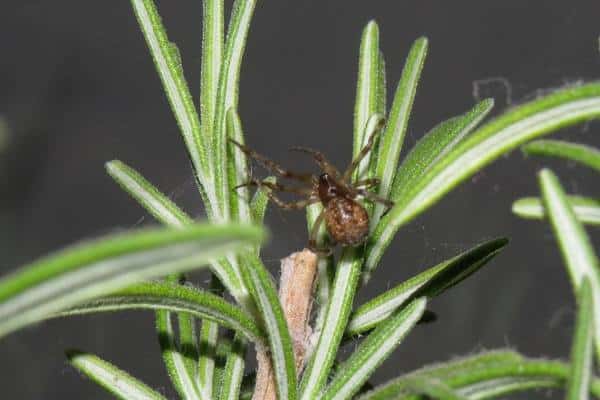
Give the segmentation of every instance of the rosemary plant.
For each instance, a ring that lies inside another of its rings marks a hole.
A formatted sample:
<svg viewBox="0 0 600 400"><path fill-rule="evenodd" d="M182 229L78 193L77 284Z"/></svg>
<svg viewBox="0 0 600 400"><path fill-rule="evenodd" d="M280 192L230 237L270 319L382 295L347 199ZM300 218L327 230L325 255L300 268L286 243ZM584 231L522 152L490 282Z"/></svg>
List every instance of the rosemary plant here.
<svg viewBox="0 0 600 400"><path fill-rule="evenodd" d="M306 368L297 368L296 338L291 335L274 279L265 267L259 252L264 235L262 225L269 197L265 189L258 189L251 198L247 188L233 189L248 180L248 159L226 139L244 143L243 125L237 111L240 70L256 0L235 0L226 30L222 0L204 0L200 108L192 100L177 47L169 40L153 0L130 0L186 146L209 223L197 223L135 170L119 160L105 164L110 176L165 227L102 238L66 249L23 267L0 281L0 336L46 318L129 309L154 309L163 358L173 385L183 400L248 398L254 392L253 375L245 366L246 354L251 348L266 355L274 383L273 396L282 399L390 399L409 398L484 399L536 388L567 387L569 398L584 399L590 392L600 398L600 382L591 375L593 347L600 354L600 332L598 263L580 223L600 223L600 204L595 200L565 196L556 178L547 170L540 174L542 198L527 198L514 203L516 213L532 218L550 217L580 304L571 365L545 359L530 359L508 350L492 351L419 369L376 387L366 385L371 375L424 316L428 300L444 292L481 268L507 245L505 237L487 241L430 268L360 305L355 304L356 293L373 275L396 232L486 165L526 142L560 128L600 117L600 82L563 89L514 108L483 124L494 103L490 98L430 129L399 164L400 155L428 46L427 38L418 38L410 49L389 110L386 105L385 59L379 44L379 27L372 21L365 27L359 49L359 71L354 115L353 156L365 145L370 127L384 116L387 123L373 151L358 168L353 179L379 178L378 195L396 203L387 214L380 206L368 208L372 228L365 246L344 248L339 257L321 257L318 262L313 333L305 352ZM69 363L120 399L164 399L159 392L101 358L83 351L68 351ZM590 148L539 141L523 148L530 153L553 153L599 167L598 153ZM213 275L210 289L186 284L184 272L205 265ZM359 343L345 362L337 362L340 346L349 340ZM306 210L309 229L320 210L320 204ZM318 239L321 244L328 240L324 229ZM268 398L256 392L254 399Z"/></svg>

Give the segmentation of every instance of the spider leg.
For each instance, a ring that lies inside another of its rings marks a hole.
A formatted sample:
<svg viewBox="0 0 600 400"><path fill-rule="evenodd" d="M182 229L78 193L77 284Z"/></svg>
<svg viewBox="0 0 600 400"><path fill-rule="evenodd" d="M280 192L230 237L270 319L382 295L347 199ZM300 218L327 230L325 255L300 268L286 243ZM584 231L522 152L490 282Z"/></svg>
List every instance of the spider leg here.
<svg viewBox="0 0 600 400"><path fill-rule="evenodd" d="M300 195L310 196L312 192L312 188L306 188L283 185L278 183L265 181L260 181L257 179L250 179L249 181L239 185L234 188L235 189L246 186L265 187L275 191L286 192L292 193Z"/></svg>
<svg viewBox="0 0 600 400"><path fill-rule="evenodd" d="M289 210L296 209L300 209L304 208L309 205L320 201L317 197L309 196L308 198L301 200L292 202L288 202L284 201L274 194L273 190L279 190L279 188L294 189L297 188L290 188L275 184L270 182L265 182L254 179L246 183L238 186L238 187L245 186L251 186L266 187L272 190L265 191L270 200L278 206L283 209ZM298 193L306 195L311 193L303 192L305 193Z"/></svg>
<svg viewBox="0 0 600 400"><path fill-rule="evenodd" d="M333 166L321 152L307 147L293 147L288 150L293 151L297 151L306 153L312 155L314 159L321 169L326 173L336 178L340 176L340 172Z"/></svg>
<svg viewBox="0 0 600 400"><path fill-rule="evenodd" d="M384 119L380 119L378 123L370 134L367 144L363 147L347 169L344 173L343 178L344 182L349 182L350 179L355 170L357 169L361 162L366 156L372 148L374 144L376 136L380 132L383 127L384 123Z"/></svg>
<svg viewBox="0 0 600 400"><path fill-rule="evenodd" d="M331 247L319 248L317 244L316 238L321 224L323 223L325 215L325 210L323 210L317 217L312 227L309 238L309 242L308 246L311 251L315 253L320 255L327 256L331 255L332 251Z"/></svg>
<svg viewBox="0 0 600 400"><path fill-rule="evenodd" d="M370 179L366 179L355 182L352 186L357 189L362 188L360 189L365 189L372 188L376 186L381 182L378 178L368 178Z"/></svg>
<svg viewBox="0 0 600 400"><path fill-rule="evenodd" d="M375 194L364 189L358 189L354 192L358 195L362 196L367 200L373 203L378 203L382 204L386 206L386 208L383 214L384 215L393 207L395 203L394 202L387 199L381 197Z"/></svg>
<svg viewBox="0 0 600 400"><path fill-rule="evenodd" d="M283 177L286 178L298 180L304 182L312 182L312 174L296 173L285 169L275 162L262 155L258 153L246 146L230 138L228 140L234 144L249 157L255 160L266 169Z"/></svg>

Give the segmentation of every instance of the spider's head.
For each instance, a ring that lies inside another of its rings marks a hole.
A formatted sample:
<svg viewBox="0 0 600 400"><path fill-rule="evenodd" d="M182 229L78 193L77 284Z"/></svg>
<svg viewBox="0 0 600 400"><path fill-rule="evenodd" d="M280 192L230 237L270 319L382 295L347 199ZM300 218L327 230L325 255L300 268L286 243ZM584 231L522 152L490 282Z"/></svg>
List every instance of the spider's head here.
<svg viewBox="0 0 600 400"><path fill-rule="evenodd" d="M324 173L319 176L318 194L321 201L325 206L332 199L341 195L341 188L337 182L332 176L327 173Z"/></svg>

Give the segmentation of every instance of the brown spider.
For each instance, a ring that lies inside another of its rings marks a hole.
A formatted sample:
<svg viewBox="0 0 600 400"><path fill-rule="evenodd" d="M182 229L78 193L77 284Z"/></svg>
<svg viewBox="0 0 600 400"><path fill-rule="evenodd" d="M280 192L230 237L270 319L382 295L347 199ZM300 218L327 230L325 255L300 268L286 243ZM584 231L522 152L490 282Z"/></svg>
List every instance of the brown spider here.
<svg viewBox="0 0 600 400"><path fill-rule="evenodd" d="M357 246L364 242L369 232L369 217L367 211L356 199L361 197L368 201L383 203L389 210L394 203L366 190L378 186L379 180L375 178L361 180L353 183L350 177L373 146L376 135L381 130L381 122L370 135L367 143L342 175L325 157L321 152L306 147L294 147L289 150L305 152L312 155L322 172L319 176L312 174L294 172L284 169L280 165L232 139L228 139L250 157L254 159L265 168L282 177L301 182L304 186L287 186L275 183L250 178L249 181L237 187L250 186L264 187L272 189L266 193L275 204L284 209L300 209L314 203L321 202L324 208L315 221L310 233L309 244L309 249L318 253L331 254L331 248L322 249L317 247L316 238L320 226L324 219L329 235L334 243L338 243L344 246ZM291 202L285 202L275 195L275 191L293 193L306 197L302 200Z"/></svg>

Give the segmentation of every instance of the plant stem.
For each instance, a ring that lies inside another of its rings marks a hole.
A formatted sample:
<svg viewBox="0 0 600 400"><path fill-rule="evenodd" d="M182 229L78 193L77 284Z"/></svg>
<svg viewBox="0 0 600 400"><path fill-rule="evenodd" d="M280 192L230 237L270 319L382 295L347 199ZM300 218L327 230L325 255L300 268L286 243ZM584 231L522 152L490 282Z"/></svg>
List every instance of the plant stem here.
<svg viewBox="0 0 600 400"><path fill-rule="evenodd" d="M295 358L296 374L300 373L304 367L306 351L311 334L311 329L309 321L313 299L314 283L317 270L317 255L310 250L304 249L303 251L294 253L281 261L281 273L279 295L292 340ZM276 400L276 390L271 361L269 356L268 349L260 346L257 350L257 358L258 366L255 390L252 400Z"/></svg>

